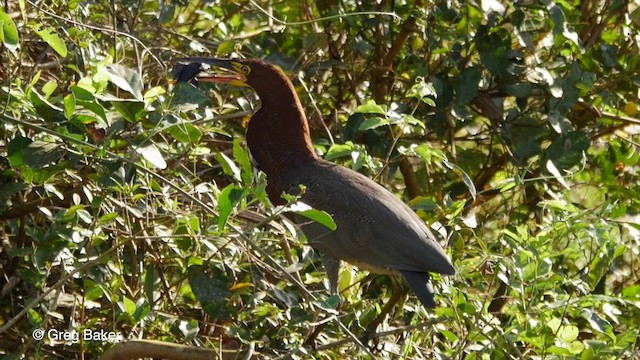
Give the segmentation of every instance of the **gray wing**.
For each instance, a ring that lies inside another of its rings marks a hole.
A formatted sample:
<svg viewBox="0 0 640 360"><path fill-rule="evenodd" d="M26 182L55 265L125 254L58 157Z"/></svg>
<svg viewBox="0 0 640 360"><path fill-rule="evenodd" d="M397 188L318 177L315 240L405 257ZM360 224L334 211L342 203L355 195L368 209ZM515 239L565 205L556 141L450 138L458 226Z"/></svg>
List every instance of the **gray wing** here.
<svg viewBox="0 0 640 360"><path fill-rule="evenodd" d="M293 190L297 189L299 184L304 184L307 188L301 200L314 208L326 211L333 216L337 226L337 230L331 231L318 223L298 220L299 224L313 246L328 256L346 261L375 272L400 271L411 286L424 281L411 276L411 273L434 272L453 275L455 271L449 259L422 220L405 204L384 188L366 177L349 169L323 161L297 168L295 178L289 180ZM409 272L409 278L403 272Z"/></svg>

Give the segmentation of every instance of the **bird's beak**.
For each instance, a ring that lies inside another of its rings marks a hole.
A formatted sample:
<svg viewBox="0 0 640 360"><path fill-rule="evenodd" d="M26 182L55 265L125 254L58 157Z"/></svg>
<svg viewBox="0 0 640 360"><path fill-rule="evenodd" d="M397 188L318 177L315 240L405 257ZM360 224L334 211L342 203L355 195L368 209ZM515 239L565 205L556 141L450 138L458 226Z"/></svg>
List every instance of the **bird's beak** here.
<svg viewBox="0 0 640 360"><path fill-rule="evenodd" d="M246 83L246 78L238 69L238 63L230 59L203 58L197 57L191 58L184 58L177 60L176 64L172 71L173 78L178 82L191 82L189 81L225 83L236 86L248 86ZM227 70L222 73L218 72L214 72L212 68Z"/></svg>

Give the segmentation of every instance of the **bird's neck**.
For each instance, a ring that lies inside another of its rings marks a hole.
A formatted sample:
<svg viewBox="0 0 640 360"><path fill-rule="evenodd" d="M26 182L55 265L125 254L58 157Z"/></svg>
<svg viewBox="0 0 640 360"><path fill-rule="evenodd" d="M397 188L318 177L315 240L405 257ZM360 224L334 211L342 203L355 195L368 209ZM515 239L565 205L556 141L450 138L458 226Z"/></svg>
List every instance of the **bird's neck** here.
<svg viewBox="0 0 640 360"><path fill-rule="evenodd" d="M250 121L247 131L247 142L252 155L256 161L258 169L263 170L272 181L277 181L276 177L285 176L292 169L300 165L317 160L311 141L308 123L300 102L292 87L289 92L275 89L271 92L258 94L261 100L262 106L254 115Z"/></svg>

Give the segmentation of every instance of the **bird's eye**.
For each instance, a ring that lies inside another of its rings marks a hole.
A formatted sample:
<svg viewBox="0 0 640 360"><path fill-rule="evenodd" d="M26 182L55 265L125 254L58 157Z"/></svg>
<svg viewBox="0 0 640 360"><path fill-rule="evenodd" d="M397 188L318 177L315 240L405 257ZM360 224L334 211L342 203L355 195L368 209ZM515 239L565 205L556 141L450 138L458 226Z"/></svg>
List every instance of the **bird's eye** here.
<svg viewBox="0 0 640 360"><path fill-rule="evenodd" d="M240 67L240 70L242 74L247 75L250 73L250 67L246 65L244 65Z"/></svg>

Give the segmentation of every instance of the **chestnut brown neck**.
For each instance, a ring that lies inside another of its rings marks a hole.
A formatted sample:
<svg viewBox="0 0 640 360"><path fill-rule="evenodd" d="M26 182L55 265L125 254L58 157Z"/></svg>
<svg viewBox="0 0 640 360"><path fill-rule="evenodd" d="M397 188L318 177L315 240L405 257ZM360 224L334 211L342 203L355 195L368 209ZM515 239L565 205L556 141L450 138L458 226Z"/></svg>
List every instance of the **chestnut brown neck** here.
<svg viewBox="0 0 640 360"><path fill-rule="evenodd" d="M255 90L261 101L261 107L250 120L247 131L247 142L252 155L257 163L257 167L267 175L267 191L271 200L276 204L281 203L281 191L289 191L286 181L287 174L297 166L318 160L311 142L308 123L299 99L291 82L281 71L274 67L270 66L260 70L260 77L251 77L247 83Z"/></svg>

